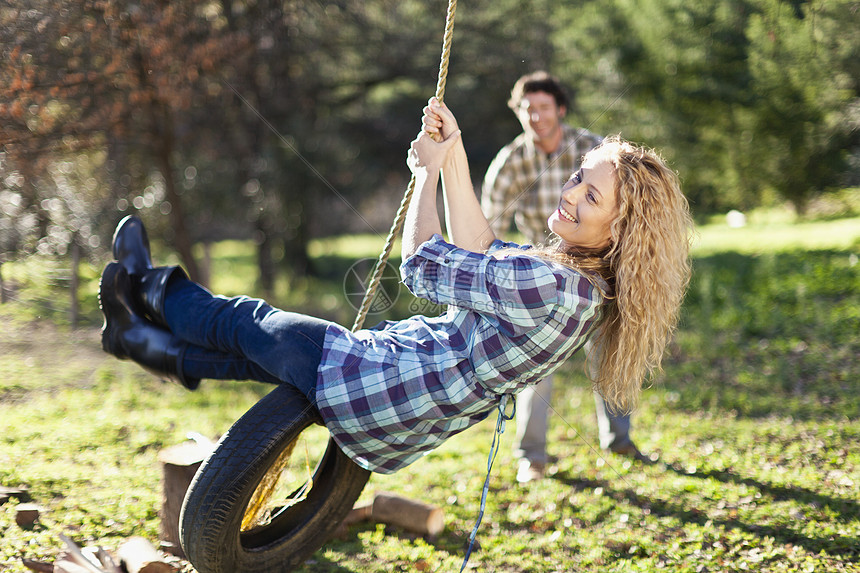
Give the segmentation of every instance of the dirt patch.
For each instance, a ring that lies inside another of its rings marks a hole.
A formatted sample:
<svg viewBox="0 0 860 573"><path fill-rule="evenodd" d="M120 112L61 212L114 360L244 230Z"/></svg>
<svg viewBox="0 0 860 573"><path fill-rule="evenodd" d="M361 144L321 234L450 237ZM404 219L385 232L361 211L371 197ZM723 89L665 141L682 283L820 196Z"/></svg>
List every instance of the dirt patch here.
<svg viewBox="0 0 860 573"><path fill-rule="evenodd" d="M0 401L7 402L25 399L33 391L49 391L62 387L85 387L93 384L93 373L108 360L112 359L101 350L100 327L72 329L60 327L48 321L34 321L24 322L4 321L2 335L0 339Z"/></svg>
<svg viewBox="0 0 860 573"><path fill-rule="evenodd" d="M21 325L4 324L3 335L0 339L0 354L18 354L24 359L31 358L40 362L51 362L71 357L76 357L82 360L100 360L106 356L101 348L100 327L92 327L73 329L63 329L48 321L32 321Z"/></svg>

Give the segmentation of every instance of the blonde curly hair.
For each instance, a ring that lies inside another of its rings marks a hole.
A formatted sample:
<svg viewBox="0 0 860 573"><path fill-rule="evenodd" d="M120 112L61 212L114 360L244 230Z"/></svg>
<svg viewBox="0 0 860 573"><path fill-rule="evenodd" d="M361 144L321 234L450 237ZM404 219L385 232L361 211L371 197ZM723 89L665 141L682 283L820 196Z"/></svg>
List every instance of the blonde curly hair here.
<svg viewBox="0 0 860 573"><path fill-rule="evenodd" d="M692 225L688 202L681 191L678 176L654 150L638 146L613 135L587 154L585 161L607 161L613 165L618 213L610 227L611 242L608 248L598 252L560 252L550 247L542 248L540 254L592 275L597 274L609 285L608 304L596 334L596 343L588 360L596 364L595 389L616 411L629 411L636 407L644 379L661 370L662 356L677 324L681 304L691 273L689 254Z"/></svg>

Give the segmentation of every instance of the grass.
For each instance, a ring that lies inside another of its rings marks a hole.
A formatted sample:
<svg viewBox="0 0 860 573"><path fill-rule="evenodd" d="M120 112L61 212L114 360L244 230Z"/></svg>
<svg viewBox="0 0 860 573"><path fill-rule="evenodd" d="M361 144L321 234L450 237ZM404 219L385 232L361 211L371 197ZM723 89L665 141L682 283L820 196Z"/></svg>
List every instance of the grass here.
<svg viewBox="0 0 860 573"><path fill-rule="evenodd" d="M678 334L667 355L664 374L646 391L634 419L634 439L656 461L644 465L602 452L598 448L591 395L577 360L558 375L549 435L551 453L559 457L548 478L525 487L516 485L510 425L492 472L486 511L469 564L473 569L498 572L639 571L707 572L728 571L819 572L860 571L860 401L860 219L840 219L826 222L752 224L735 230L718 223L701 227L695 247L694 274ZM0 571L23 572L21 557L52 560L61 548L58 533L112 549L131 534L158 540L160 494L158 452L196 432L215 438L269 389L259 383L207 382L194 394L156 380L132 364L105 356L99 347L94 281L87 281L81 294L82 326L73 330L66 324L62 262L32 258L1 268L7 285L14 285L11 302L0 306L0 486L28 486L31 499L45 509L38 524L26 530L15 525L15 498L0 506ZM373 475L363 496L381 489L444 507L446 530L433 540L382 524L360 523L326 544L302 569L303 573L362 571L458 571L476 518L494 424L490 420L450 440L425 458L392 476ZM313 256L324 278L277 285L276 301L285 307L310 309L350 325L355 313L343 296L345 271L355 259L374 256L381 239L353 236L347 240L315 242ZM213 247L214 291L244 291L240 277L252 275L252 249L241 242ZM422 306L401 292L393 307L367 321L401 317ZM86 275L95 279L97 264Z"/></svg>
<svg viewBox="0 0 860 573"><path fill-rule="evenodd" d="M794 250L829 249L849 249L857 243L857 230L860 226L860 217L823 222L819 221L799 222L784 220L759 224L753 224L739 228L731 228L722 224L712 224L701 227L694 243L694 251L698 256L729 251L744 254L758 254L784 252Z"/></svg>

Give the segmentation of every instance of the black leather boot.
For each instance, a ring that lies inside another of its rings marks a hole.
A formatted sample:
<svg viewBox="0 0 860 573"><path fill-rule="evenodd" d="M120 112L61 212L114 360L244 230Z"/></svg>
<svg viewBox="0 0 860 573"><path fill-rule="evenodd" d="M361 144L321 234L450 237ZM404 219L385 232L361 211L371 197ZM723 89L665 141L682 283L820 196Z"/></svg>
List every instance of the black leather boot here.
<svg viewBox="0 0 860 573"><path fill-rule="evenodd" d="M166 288L173 279L188 279L188 274L179 266L153 268L144 271L142 275L135 280L132 289L135 302L140 304L142 309L148 318L157 325L168 328L164 315L164 303Z"/></svg>
<svg viewBox="0 0 860 573"><path fill-rule="evenodd" d="M190 390L198 388L200 380L185 376L182 370L182 360L187 344L174 336L171 332L148 321L138 313L132 300L132 287L130 278L126 270L120 263L112 262L107 265L102 275L99 290L100 306L105 317L105 322L102 331L102 346L105 351L121 359L129 358L160 378L178 383Z"/></svg>
<svg viewBox="0 0 860 573"><path fill-rule="evenodd" d="M147 234L141 219L133 214L122 219L117 225L112 242L112 249L114 257L125 269L130 276L137 277L141 275L147 270L152 268L151 253Z"/></svg>
<svg viewBox="0 0 860 573"><path fill-rule="evenodd" d="M167 327L163 312L165 289L172 278L189 278L181 267L167 267L153 268L150 247L146 230L141 219L133 214L122 219L117 225L112 242L112 249L114 257L124 268L131 279L132 304L137 311L159 326Z"/></svg>

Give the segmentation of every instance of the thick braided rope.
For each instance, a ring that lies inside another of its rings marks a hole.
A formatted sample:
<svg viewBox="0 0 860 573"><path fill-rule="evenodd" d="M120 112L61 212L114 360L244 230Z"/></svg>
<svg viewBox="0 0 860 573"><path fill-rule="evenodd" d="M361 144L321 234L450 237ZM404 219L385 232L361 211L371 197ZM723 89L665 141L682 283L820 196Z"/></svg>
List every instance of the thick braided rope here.
<svg viewBox="0 0 860 573"><path fill-rule="evenodd" d="M414 192L416 182L414 174L407 188L387 238L383 250L378 259L353 326L352 331L361 329L369 309L378 289L385 266L390 256L396 238L400 232L410 203ZM440 67L435 96L439 101L443 101L447 77L453 33L454 18L456 10L457 0L449 0L448 6Z"/></svg>

